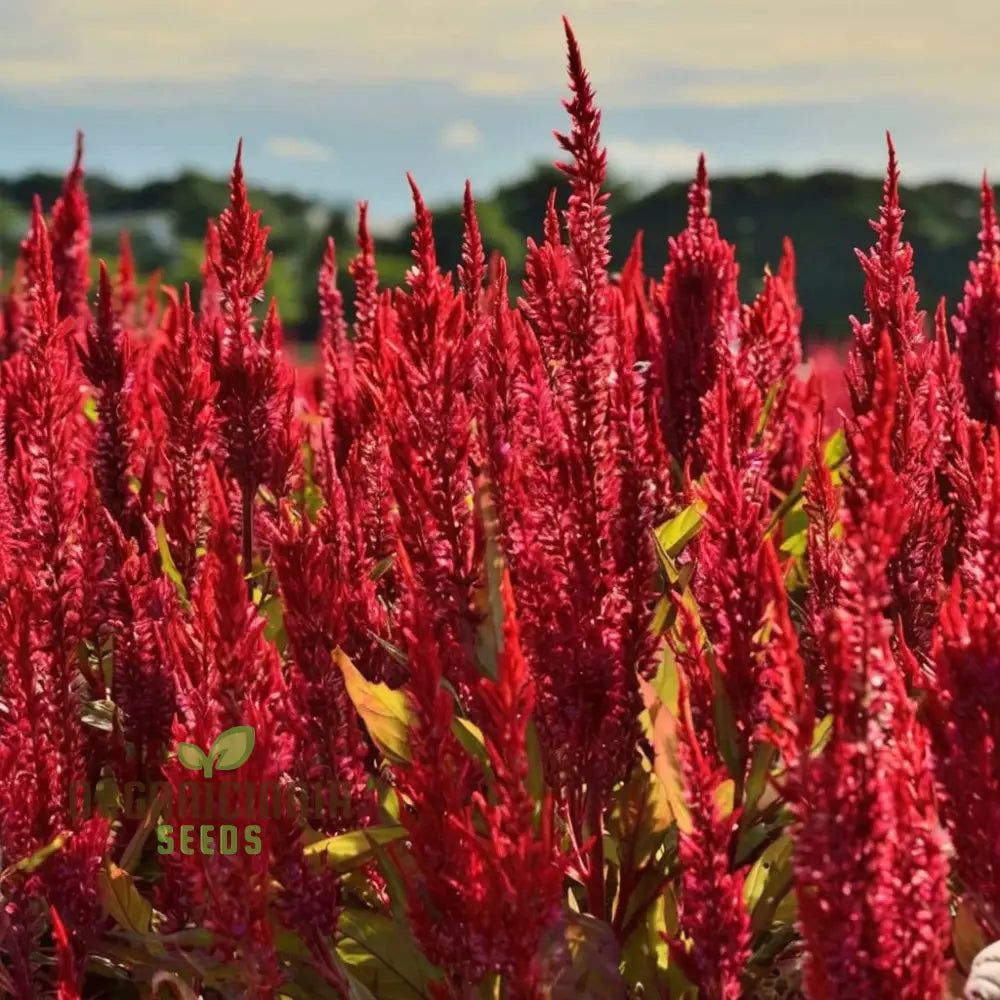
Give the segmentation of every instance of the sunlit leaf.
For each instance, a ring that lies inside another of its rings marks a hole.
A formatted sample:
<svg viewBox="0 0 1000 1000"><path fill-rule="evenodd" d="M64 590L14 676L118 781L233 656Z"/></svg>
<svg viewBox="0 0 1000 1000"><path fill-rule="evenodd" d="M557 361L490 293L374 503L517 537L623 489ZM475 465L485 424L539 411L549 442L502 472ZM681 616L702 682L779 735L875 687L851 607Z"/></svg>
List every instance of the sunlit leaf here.
<svg viewBox="0 0 1000 1000"><path fill-rule="evenodd" d="M146 934L150 931L152 915L152 905L141 895L129 873L109 860L98 874L98 885L100 897L104 906L120 928L139 934Z"/></svg>
<svg viewBox="0 0 1000 1000"><path fill-rule="evenodd" d="M374 858L378 846L394 842L407 836L407 830L401 826L381 826L357 830L322 839L304 848L304 852L307 857L323 857L328 864L340 871L345 871L367 863Z"/></svg>
<svg viewBox="0 0 1000 1000"><path fill-rule="evenodd" d="M332 653L334 662L343 673L347 693L366 726L374 742L389 759L398 762L410 760L409 733L412 722L412 714L403 691L390 689L386 684L369 682L357 669L343 651L338 648Z"/></svg>

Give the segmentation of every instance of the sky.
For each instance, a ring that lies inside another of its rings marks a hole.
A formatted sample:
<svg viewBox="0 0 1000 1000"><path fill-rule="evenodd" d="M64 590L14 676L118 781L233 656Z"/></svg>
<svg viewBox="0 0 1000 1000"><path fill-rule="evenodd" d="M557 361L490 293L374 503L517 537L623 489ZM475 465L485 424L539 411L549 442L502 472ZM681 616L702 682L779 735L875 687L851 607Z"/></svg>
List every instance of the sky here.
<svg viewBox="0 0 1000 1000"><path fill-rule="evenodd" d="M496 0L105 0L0 0L0 176L68 166L76 128L86 131L88 168L128 182L166 176L190 165L221 176L230 168L237 140L242 136L249 179L339 202L368 198L374 219L398 219L408 207L405 171L411 170L429 201L457 199L467 177L482 192L521 174L533 162L558 157L551 130L565 127L565 46L560 15L570 16L604 114L603 133L613 171L644 186L692 175L699 150L707 154L710 175L774 168L796 173L834 166L876 175L884 170L886 129L893 131L905 183L944 178L975 181L987 167L1000 177L1000 19L989 18L989 0Z"/></svg>

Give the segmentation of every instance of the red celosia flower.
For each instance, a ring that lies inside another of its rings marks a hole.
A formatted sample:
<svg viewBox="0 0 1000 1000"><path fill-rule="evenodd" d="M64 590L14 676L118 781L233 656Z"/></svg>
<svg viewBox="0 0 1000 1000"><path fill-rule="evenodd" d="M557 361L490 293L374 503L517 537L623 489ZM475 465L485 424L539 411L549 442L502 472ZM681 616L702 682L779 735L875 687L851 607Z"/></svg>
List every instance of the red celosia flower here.
<svg viewBox="0 0 1000 1000"><path fill-rule="evenodd" d="M763 289L752 305L743 308L738 369L751 377L766 408L766 423L762 435L761 448L769 464L768 479L773 487L784 494L790 490L804 464L816 389L801 381L798 372L802 359L800 332L802 311L797 302L795 286L795 258L791 242L785 239L783 255L777 275L765 271Z"/></svg>
<svg viewBox="0 0 1000 1000"><path fill-rule="evenodd" d="M769 518L766 488L759 459L740 466L734 458L729 410L728 376L724 367L713 395L713 417L703 437L708 470L694 492L704 506L704 527L694 541L694 557L697 567L692 585L705 632L714 652L715 663L733 714L740 768L747 763L751 738L763 721L762 678L763 661L759 635L770 596L759 573L759 559Z"/></svg>
<svg viewBox="0 0 1000 1000"><path fill-rule="evenodd" d="M838 607L828 617L824 646L833 720L829 744L818 757L804 757L795 792L795 862L800 928L807 946L806 989L810 997L866 1000L896 996L922 1000L940 997L948 933L947 859L937 818L924 741L890 645L892 626L885 616L891 596L886 570L906 527L909 502L889 461L899 384L890 333L883 332L867 410L851 440L852 477L845 491L844 571Z"/></svg>
<svg viewBox="0 0 1000 1000"><path fill-rule="evenodd" d="M186 586L190 587L194 578L197 548L201 537L200 523L204 502L206 467L217 446L218 422L214 408L217 385L211 381L210 364L203 358L205 336L197 324L191 306L189 290L186 286L181 301L173 300L168 313L164 339L155 354L152 363L156 399L163 416L162 475L166 486L164 520L172 557Z"/></svg>
<svg viewBox="0 0 1000 1000"><path fill-rule="evenodd" d="M472 482L470 451L472 443L471 410L474 354L464 321L462 301L438 269L429 212L411 178L415 208L414 265L408 273L409 295L398 291L394 299L397 324L385 405L391 458L390 481L398 509L396 530L413 568L412 583L418 587L434 617L435 634L442 645L447 678L465 694L474 687L478 673L474 650L474 632L479 619L473 592L481 572L481 544L471 508Z"/></svg>
<svg viewBox="0 0 1000 1000"><path fill-rule="evenodd" d="M681 867L679 915L680 928L692 944L689 950L681 941L668 939L672 958L678 964L688 980L706 1000L739 1000L743 996L741 981L750 953L750 919L743 900L743 872L731 870L731 843L738 816L724 816L719 803L719 789L726 778L725 768L713 767L703 752L690 715L683 712L679 727L680 749L691 829L679 835L679 858ZM680 694L682 706L686 700L685 682L682 675Z"/></svg>
<svg viewBox="0 0 1000 1000"><path fill-rule="evenodd" d="M996 425L1000 424L1000 225L998 225L993 190L984 174L982 185L980 248L977 258L970 266L970 279L966 282L964 298L952 323L958 337L958 351L961 363L961 376L971 416L977 420Z"/></svg>
<svg viewBox="0 0 1000 1000"><path fill-rule="evenodd" d="M101 261L100 278L96 318L88 325L81 357L84 374L97 393L97 419L95 450L95 477L102 502L114 518L121 520L130 501L129 475L134 433L131 417L133 408L131 397L134 380L129 339L116 316L111 281L105 265Z"/></svg>
<svg viewBox="0 0 1000 1000"><path fill-rule="evenodd" d="M251 569L253 508L258 488L263 484L277 497L283 495L297 455L298 433L292 417L294 405L294 376L283 354L280 324L273 303L258 339L254 326L252 303L262 298L272 256L266 250L267 228L261 225L259 212L251 212L242 171L242 145L238 151L231 181L231 200L218 222L218 245L210 248L213 255L211 262L219 284L223 315L217 341L214 374L219 386L217 401L228 470L239 485L242 496L242 543L246 572Z"/></svg>
<svg viewBox="0 0 1000 1000"><path fill-rule="evenodd" d="M358 393L355 372L355 346L349 339L343 306L343 298L336 284L337 274L336 251L334 240L329 238L320 273L319 293L321 318L319 342L322 365L320 412L329 425L330 441L338 465L342 465L358 432Z"/></svg>
<svg viewBox="0 0 1000 1000"><path fill-rule="evenodd" d="M90 317L87 296L89 284L90 219L88 202L83 183L83 134L78 132L74 163L64 182L62 193L52 209L51 226L52 260L55 289L58 296L60 319L71 317L84 325Z"/></svg>
<svg viewBox="0 0 1000 1000"><path fill-rule="evenodd" d="M511 997L540 998L536 961L542 934L559 915L563 877L551 831L551 803L544 804L541 832L535 833L534 806L525 783L527 776L526 734L533 701L533 685L521 651L512 592L506 577L501 585L504 610L503 638L496 680L480 679L478 692L491 775L485 791L478 790L479 766L453 735L454 701L443 685L443 661L429 625L431 618L417 601L409 606L407 627L411 669L410 692L417 722L411 741L412 762L400 777L415 805L409 824L416 873L410 876L408 899L413 930L424 952L446 975L445 997L463 997L490 972L502 974Z"/></svg>
<svg viewBox="0 0 1000 1000"><path fill-rule="evenodd" d="M699 475L702 465L698 447L703 421L702 399L715 383L721 354L735 341L739 329L738 276L734 247L719 236L717 224L710 216L707 172L703 156L689 194L688 227L677 237L670 240L669 260L662 279L654 294L657 328L654 343L660 350L652 359L659 392L660 432L668 451L682 467L690 459L692 475Z"/></svg>
<svg viewBox="0 0 1000 1000"><path fill-rule="evenodd" d="M936 770L945 798L945 815L956 851L956 872L987 925L1000 930L1000 857L997 852L996 833L1000 825L1000 655L1000 439L994 427L991 435L990 462L980 484L979 505L965 535L961 580L956 576L935 632L927 716L936 754Z"/></svg>
<svg viewBox="0 0 1000 1000"><path fill-rule="evenodd" d="M899 176L894 148L890 139L888 168L879 220L873 224L878 240L869 253L857 252L866 278L865 299L870 319L865 324L852 319L854 339L846 367L853 417L845 426L849 440L858 436L858 420L869 412L873 403L878 366L877 355L883 334L890 339L899 389L890 450L887 456L911 501L897 552L890 557L888 569L892 583L893 602L891 614L902 618L905 641L916 651L927 652L943 575L943 551L949 524L938 491L934 470L939 460L933 380L929 370L930 354L912 272L913 246L902 241L903 212L899 203Z"/></svg>

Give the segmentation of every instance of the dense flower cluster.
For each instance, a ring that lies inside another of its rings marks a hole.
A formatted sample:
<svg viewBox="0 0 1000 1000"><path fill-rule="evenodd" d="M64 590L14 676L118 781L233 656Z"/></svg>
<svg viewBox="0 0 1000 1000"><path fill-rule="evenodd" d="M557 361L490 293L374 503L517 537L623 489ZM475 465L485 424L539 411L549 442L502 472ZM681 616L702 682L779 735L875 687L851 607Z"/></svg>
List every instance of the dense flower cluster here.
<svg viewBox="0 0 1000 1000"><path fill-rule="evenodd" d="M982 937L1000 935L1000 245L992 191L984 181L981 247L953 319L942 301L931 325L919 307L892 143L874 247L860 254L867 316L855 321L841 396L803 362L794 250L788 241L752 303L739 303L736 254L713 218L705 158L690 185L688 218L658 279L643 274L641 238L615 275L600 110L568 23L569 128L559 135L570 199L550 198L540 242L529 241L521 297L513 302L504 260L488 256L467 185L462 252L454 277L439 263L431 215L414 180L413 262L403 289L381 290L366 205L360 205L352 312L338 287L341 253L330 241L317 283L322 320L316 392L298 392L275 303L263 304L271 262L266 225L250 205L238 151L228 201L206 232L202 289L139 288L127 238L116 270L90 259L82 138L61 195L48 214L37 201L0 313L0 995L13 997L280 997L738 1000L780 996L827 1000L935 1000L957 988Z"/></svg>

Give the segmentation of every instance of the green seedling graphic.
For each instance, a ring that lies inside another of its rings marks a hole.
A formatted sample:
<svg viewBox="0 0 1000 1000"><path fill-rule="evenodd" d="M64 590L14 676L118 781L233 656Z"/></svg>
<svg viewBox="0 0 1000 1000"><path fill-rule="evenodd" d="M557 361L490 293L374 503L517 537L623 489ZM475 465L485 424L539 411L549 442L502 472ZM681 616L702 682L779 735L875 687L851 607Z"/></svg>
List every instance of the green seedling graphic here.
<svg viewBox="0 0 1000 1000"><path fill-rule="evenodd" d="M251 755L255 744L255 733L253 727L244 725L228 729L217 737L207 754L194 744L181 741L177 746L177 756L180 763L186 768L196 771L201 770L205 778L211 778L214 770L235 770L245 763Z"/></svg>

